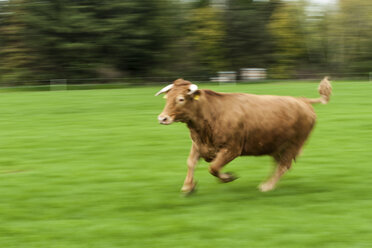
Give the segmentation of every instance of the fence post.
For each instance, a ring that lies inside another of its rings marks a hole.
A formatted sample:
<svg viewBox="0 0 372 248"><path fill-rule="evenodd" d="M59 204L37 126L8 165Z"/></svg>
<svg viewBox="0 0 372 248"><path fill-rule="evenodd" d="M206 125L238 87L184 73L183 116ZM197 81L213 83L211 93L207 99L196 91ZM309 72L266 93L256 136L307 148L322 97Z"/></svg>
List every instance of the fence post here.
<svg viewBox="0 0 372 248"><path fill-rule="evenodd" d="M67 90L67 79L51 79L50 82L50 91L63 90Z"/></svg>

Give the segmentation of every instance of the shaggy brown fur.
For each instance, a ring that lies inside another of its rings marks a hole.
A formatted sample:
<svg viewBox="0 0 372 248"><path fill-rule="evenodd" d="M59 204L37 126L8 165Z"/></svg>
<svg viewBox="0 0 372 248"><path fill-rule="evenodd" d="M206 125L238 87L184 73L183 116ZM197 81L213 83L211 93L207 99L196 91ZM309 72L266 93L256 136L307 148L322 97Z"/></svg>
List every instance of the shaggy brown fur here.
<svg viewBox="0 0 372 248"><path fill-rule="evenodd" d="M319 86L320 99L299 98L287 96L258 95L238 93L219 93L209 90L198 90L192 94L188 94L191 83L182 79L176 80L173 84L173 88L167 92L167 102L163 112L159 115L159 119L162 124L170 124L175 121L186 123L190 131L192 142L192 146L188 161L188 171L182 191L187 192L192 192L195 186L193 172L199 158L204 158L207 162L211 162L209 169L210 173L224 182L234 181L235 177L228 173L220 173L221 168L238 156L253 155L269 155L273 157L277 164L276 170L268 181L260 185L260 191L267 191L273 189L281 176L291 167L292 161L300 152L316 121L316 116L311 103L328 103L331 93L331 85L327 78L323 78Z"/></svg>

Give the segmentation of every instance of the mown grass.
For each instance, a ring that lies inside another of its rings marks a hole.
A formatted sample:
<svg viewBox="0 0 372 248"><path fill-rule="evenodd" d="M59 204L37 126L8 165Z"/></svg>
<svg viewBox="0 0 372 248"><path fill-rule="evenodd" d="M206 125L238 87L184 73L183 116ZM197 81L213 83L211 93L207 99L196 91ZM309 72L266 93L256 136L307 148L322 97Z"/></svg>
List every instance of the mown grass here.
<svg viewBox="0 0 372 248"><path fill-rule="evenodd" d="M286 174L275 191L260 194L256 186L266 178L271 169L271 160L267 157L243 157L237 159L227 166L227 170L234 171L241 178L229 184L219 184L207 171L207 163L202 162L196 172L198 191L190 197L182 197L179 192L186 173L185 163L191 143L185 124L162 126L157 123L156 116L163 109L164 99L153 96L159 87L148 87L106 90L4 93L0 97L0 247L8 248L61 247L75 248L93 247L196 247L372 247L372 172L371 159L372 123L372 83L334 82L334 94L329 104L315 106L318 117L317 125L301 157L290 172ZM204 85L200 87L227 92L240 92L317 97L317 83L233 85Z"/></svg>

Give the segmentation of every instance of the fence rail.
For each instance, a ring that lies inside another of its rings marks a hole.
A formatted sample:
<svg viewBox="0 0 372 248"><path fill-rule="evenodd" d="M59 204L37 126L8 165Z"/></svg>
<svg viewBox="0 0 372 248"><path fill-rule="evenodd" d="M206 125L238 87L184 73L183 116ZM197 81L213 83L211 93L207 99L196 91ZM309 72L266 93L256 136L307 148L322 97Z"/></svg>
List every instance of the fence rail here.
<svg viewBox="0 0 372 248"><path fill-rule="evenodd" d="M84 88L88 89L93 88L97 89L102 88L120 88L147 85L153 85L169 83L175 80L177 77L172 77L128 77L106 78L81 78L49 79L33 80L28 82L20 81L10 81L0 84L0 89L4 91L12 89L27 90L67 90ZM267 79L261 80L242 80L238 78L234 81L237 83L248 83L271 82L279 82L306 81L319 80L326 75L331 77L332 80L345 80L372 81L372 72L367 73L357 73L329 74L325 73L311 74L299 74L291 78L280 78L280 75L271 74ZM185 75L178 77L200 83L218 83L218 81L211 80L211 76L198 75L190 76Z"/></svg>

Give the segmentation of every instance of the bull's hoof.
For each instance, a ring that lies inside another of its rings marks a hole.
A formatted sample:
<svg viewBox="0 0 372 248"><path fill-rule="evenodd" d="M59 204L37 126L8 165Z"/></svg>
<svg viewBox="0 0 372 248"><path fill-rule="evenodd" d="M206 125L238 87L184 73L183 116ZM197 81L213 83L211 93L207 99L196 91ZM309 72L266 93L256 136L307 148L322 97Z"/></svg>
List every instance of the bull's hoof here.
<svg viewBox="0 0 372 248"><path fill-rule="evenodd" d="M221 173L219 176L219 178L222 183L226 183L231 182L239 178L233 174L229 172L225 172L227 173Z"/></svg>
<svg viewBox="0 0 372 248"><path fill-rule="evenodd" d="M181 189L181 191L184 196L188 196L192 194L196 191L196 183L191 184L193 185L184 185Z"/></svg>
<svg viewBox="0 0 372 248"><path fill-rule="evenodd" d="M272 183L263 183L258 186L258 187L261 192L267 192L273 190L275 187L276 186Z"/></svg>

